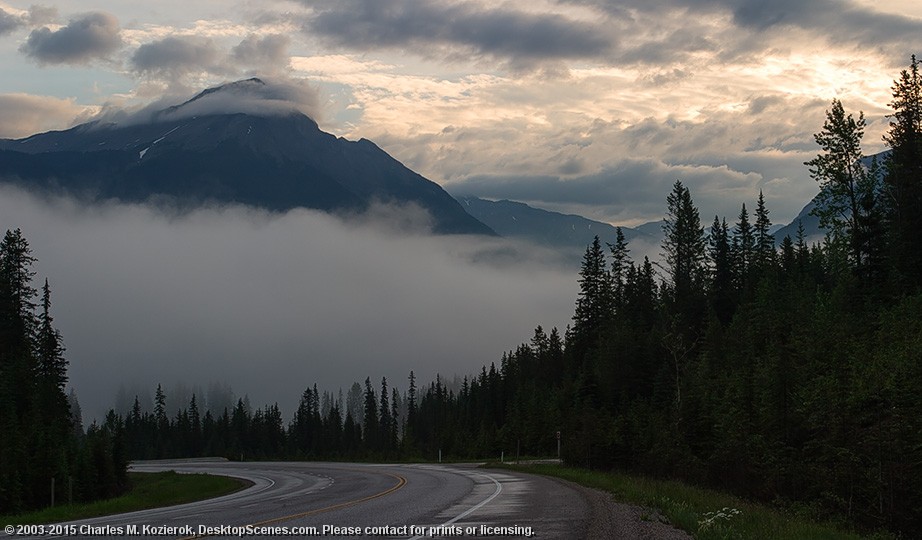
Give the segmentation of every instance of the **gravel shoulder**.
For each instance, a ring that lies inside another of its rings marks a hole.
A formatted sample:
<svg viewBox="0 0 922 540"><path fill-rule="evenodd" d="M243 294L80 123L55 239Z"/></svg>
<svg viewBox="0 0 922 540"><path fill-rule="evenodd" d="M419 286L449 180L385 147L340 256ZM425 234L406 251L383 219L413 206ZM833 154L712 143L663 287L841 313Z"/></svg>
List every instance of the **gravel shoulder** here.
<svg viewBox="0 0 922 540"><path fill-rule="evenodd" d="M689 540L694 538L686 532L672 526L656 509L616 502L610 493L600 490L586 487L566 480L553 479L580 493L586 500L591 510L586 539L593 540Z"/></svg>

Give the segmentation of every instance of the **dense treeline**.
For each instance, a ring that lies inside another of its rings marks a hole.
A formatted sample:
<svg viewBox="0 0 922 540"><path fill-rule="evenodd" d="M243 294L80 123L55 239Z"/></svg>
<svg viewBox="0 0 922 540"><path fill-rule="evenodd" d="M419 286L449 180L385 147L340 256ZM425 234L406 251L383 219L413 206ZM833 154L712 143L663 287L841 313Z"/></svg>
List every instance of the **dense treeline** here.
<svg viewBox="0 0 922 540"><path fill-rule="evenodd" d="M0 431L0 515L46 506L52 502L87 501L114 495L125 489L127 462L119 431L112 417L102 426L93 425L84 434L75 395L65 395L67 367L61 335L52 323L50 288L47 279L41 290L40 302L35 302L40 293L32 286L34 257L27 241L19 229L7 232L0 244Z"/></svg>
<svg viewBox="0 0 922 540"><path fill-rule="evenodd" d="M922 82L915 57L894 85L888 157L880 163L862 154L863 115L856 120L835 100L816 139L822 151L806 165L822 189L819 216L829 233L823 243L808 246L802 233L777 242L770 233L770 213L760 192L751 216L745 204L731 220L717 216L706 230L688 189L677 181L668 197L662 264L633 260L621 231L607 246L598 238L587 248L579 276L580 291L572 324L563 335L538 327L531 341L503 355L500 366L484 367L478 375L448 385L440 378L420 390L411 372L407 393L389 392L386 379L377 392L369 379L338 400L309 387L287 428L276 405L252 412L243 400L219 416L200 415L194 398L187 408L168 418L160 389L154 413L142 413L139 405L114 424L124 425L132 457L219 454L231 457L392 458L480 457L517 454L554 455L560 431L562 457L569 463L689 480L866 527L911 532L922 529L922 220Z"/></svg>

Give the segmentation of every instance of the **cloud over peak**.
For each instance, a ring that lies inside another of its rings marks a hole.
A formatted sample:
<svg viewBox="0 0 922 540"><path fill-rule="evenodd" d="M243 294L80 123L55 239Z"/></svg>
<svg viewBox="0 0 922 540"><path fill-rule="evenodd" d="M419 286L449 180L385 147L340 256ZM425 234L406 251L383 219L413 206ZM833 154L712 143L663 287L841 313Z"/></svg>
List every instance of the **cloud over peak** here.
<svg viewBox="0 0 922 540"><path fill-rule="evenodd" d="M183 85L189 78L204 74L226 78L236 77L243 74L266 76L280 76L290 68L289 37L279 34L260 35L250 34L228 51L209 37L181 34L168 36L142 45L135 50L129 60L129 65L132 71L149 79L167 82L172 85Z"/></svg>
<svg viewBox="0 0 922 540"><path fill-rule="evenodd" d="M304 81L281 79L272 79L264 81L259 79L250 79L227 84L202 92L190 100L170 110L171 117L201 116L209 114L232 113L244 113L258 115L287 113L293 111L301 112L314 119L320 114L320 99L316 88Z"/></svg>
<svg viewBox="0 0 922 540"><path fill-rule="evenodd" d="M130 60L131 68L138 73L158 76L173 79L194 71L219 71L223 69L218 66L220 54L213 40L194 36L169 36L160 40L141 45L133 54Z"/></svg>
<svg viewBox="0 0 922 540"><path fill-rule="evenodd" d="M287 68L290 63L290 55L288 49L291 39L281 34L272 34L261 37L254 34L250 34L231 50L231 57L241 65L255 71L264 70L274 71L278 68Z"/></svg>

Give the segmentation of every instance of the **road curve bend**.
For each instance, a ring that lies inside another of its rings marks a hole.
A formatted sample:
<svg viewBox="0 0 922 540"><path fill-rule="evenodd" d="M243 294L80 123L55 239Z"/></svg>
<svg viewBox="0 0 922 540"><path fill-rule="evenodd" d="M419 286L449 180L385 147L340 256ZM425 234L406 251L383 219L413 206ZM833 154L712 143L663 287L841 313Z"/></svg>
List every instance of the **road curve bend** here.
<svg viewBox="0 0 922 540"><path fill-rule="evenodd" d="M232 494L199 502L71 522L58 534L46 534L35 538L156 536L166 538L217 537L295 538L309 537L386 539L459 538L516 538L569 539L586 537L591 508L582 492L552 478L459 465L379 465L346 463L182 461L135 462L130 469L141 473L173 470L183 473L204 473L237 477L251 482L252 486Z"/></svg>

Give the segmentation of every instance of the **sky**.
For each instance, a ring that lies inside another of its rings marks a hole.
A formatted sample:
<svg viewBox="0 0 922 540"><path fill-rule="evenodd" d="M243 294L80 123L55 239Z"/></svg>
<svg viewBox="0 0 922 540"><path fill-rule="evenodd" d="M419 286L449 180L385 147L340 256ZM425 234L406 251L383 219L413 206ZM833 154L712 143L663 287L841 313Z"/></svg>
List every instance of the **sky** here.
<svg viewBox="0 0 922 540"><path fill-rule="evenodd" d="M514 200L628 227L662 218L668 192L677 178L688 186L706 224L717 214L733 220L743 202L752 209L761 189L775 223L788 223L818 191L804 164L820 151L813 139L833 98L841 100L848 112L866 116L865 153L882 151L892 82L922 48L922 2L890 0L623 0L531 0L527 2L466 0L372 0L235 2L226 0L110 0L40 3L0 0L0 137L17 138L146 107L178 103L207 87L256 75L298 90L298 105L326 131L351 140L369 138L400 161L457 195ZM376 217L358 225L305 211L273 217L242 208L205 209L186 216L164 216L144 207L112 205L90 210L5 189L0 195L0 228L22 227L56 293L59 323L72 361L72 381L96 412L121 382L177 379L184 373L203 384L229 362L241 369L222 370L223 381L261 404L279 394L295 400L306 381L332 388L383 374L401 379L415 365L421 381L442 373L474 371L529 337L536 324L565 327L575 300L575 277L540 263L541 256L523 248L504 266L492 255L510 247L409 235ZM380 311L398 305L397 316L385 317ZM99 387L101 374L120 373Z"/></svg>
<svg viewBox="0 0 922 540"><path fill-rule="evenodd" d="M369 138L410 167L456 194L512 199L622 225L634 225L662 217L665 197L676 178L687 184L704 216L737 214L741 203L752 205L761 189L777 223L788 223L818 190L803 164L819 151L813 139L833 98L841 99L849 113L863 111L869 121L864 145L867 154L881 151L892 82L922 47L922 5L913 1L832 0L756 2L744 0L533 0L525 3L466 0L382 0L229 2L213 0L140 2L123 0L65 1L49 4L0 1L0 137L19 137L84 121L103 108L134 107L160 99L182 99L208 86L253 75L295 81L316 91L319 105L309 112L324 130L350 139Z"/></svg>

